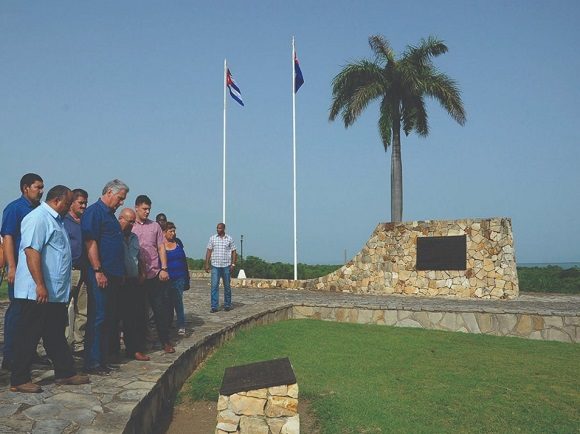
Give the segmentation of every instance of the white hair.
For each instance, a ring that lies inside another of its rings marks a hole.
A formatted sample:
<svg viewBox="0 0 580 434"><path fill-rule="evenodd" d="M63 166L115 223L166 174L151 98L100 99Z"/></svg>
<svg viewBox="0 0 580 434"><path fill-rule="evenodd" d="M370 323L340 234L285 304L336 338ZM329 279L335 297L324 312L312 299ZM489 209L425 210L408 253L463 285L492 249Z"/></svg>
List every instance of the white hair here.
<svg viewBox="0 0 580 434"><path fill-rule="evenodd" d="M108 182L104 187L102 193L104 196L110 189L114 195L115 194L119 192L125 190L128 194L129 190L129 187L122 181L118 179L114 179L114 180Z"/></svg>

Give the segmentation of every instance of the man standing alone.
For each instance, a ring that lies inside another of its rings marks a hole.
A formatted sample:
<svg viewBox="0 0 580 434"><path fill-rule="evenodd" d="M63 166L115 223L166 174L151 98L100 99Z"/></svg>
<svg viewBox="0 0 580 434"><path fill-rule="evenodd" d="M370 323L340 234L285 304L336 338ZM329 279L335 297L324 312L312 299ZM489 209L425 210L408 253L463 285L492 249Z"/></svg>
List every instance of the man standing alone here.
<svg viewBox="0 0 580 434"><path fill-rule="evenodd" d="M81 221L81 226L89 263L87 276L88 280L88 298L87 321L85 340L85 372L100 375L108 375L111 370L107 363L107 357L110 349L109 340L111 333L112 322L116 315L115 306L116 295L120 289L125 272L124 265L124 257L123 236L119 222L113 213L122 205L130 188L120 180L116 179L107 183L103 189L102 196L93 204L87 208Z"/></svg>
<svg viewBox="0 0 580 434"><path fill-rule="evenodd" d="M236 248L232 237L225 233L225 223L219 223L217 226L217 234L211 236L208 242L205 261L205 271L209 273L209 264L211 258L211 313L217 312L219 304L219 280L222 279L224 288L224 310L229 311L232 307L230 280L230 276L235 266L237 258Z"/></svg>
<svg viewBox="0 0 580 434"><path fill-rule="evenodd" d="M89 383L89 377L75 374L72 355L65 338L65 328L67 320L67 305L70 293L71 269L72 260L69 239L64 228L63 217L68 211L74 195L66 186L57 185L48 192L47 201L26 216L22 221L19 259L21 263L16 272L14 290L14 301L19 307L19 315L15 337L13 363L11 377L11 392L36 393L43 391L40 386L31 382L30 368L34 358L36 347L41 336L48 354L54 365L56 384L79 385Z"/></svg>

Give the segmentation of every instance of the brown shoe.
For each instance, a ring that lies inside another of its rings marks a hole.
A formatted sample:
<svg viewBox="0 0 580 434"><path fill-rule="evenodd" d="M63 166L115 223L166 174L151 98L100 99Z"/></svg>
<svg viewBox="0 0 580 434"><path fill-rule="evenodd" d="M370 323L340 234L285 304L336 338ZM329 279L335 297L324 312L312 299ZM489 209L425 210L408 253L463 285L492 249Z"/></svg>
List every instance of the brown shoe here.
<svg viewBox="0 0 580 434"><path fill-rule="evenodd" d="M136 352L134 355L134 359L138 361L150 361L150 357L146 355L141 352Z"/></svg>
<svg viewBox="0 0 580 434"><path fill-rule="evenodd" d="M169 343L165 343L163 347L163 351L166 353L175 353L175 348Z"/></svg>
<svg viewBox="0 0 580 434"><path fill-rule="evenodd" d="M78 374L76 374L70 377L55 379L55 383L61 385L79 385L91 383L88 375Z"/></svg>
<svg viewBox="0 0 580 434"><path fill-rule="evenodd" d="M38 393L42 392L42 388L37 384L30 382L19 385L10 387L10 391L14 392L27 393Z"/></svg>

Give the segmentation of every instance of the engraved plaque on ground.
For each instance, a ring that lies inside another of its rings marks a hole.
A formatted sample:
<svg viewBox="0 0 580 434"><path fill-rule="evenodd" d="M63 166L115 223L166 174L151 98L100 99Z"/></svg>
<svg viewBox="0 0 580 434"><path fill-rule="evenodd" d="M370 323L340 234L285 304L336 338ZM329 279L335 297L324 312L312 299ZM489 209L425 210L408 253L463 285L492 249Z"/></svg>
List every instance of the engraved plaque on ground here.
<svg viewBox="0 0 580 434"><path fill-rule="evenodd" d="M239 366L226 368L220 390L220 395L230 395L240 392L296 383L296 378L290 362L288 358L278 359Z"/></svg>
<svg viewBox="0 0 580 434"><path fill-rule="evenodd" d="M460 236L417 237L417 244L416 270L466 270L466 235Z"/></svg>

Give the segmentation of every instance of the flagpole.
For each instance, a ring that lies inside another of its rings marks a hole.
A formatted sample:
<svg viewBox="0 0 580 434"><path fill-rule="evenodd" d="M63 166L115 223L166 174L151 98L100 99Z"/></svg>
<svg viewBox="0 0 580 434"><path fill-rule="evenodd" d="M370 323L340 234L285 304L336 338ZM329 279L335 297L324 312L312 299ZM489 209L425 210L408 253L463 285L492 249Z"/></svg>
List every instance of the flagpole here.
<svg viewBox="0 0 580 434"><path fill-rule="evenodd" d="M296 75L294 63L295 53L295 46L294 35L292 38L292 56L291 60L292 70L292 112L293 120L292 118L293 136L293 214L294 244L294 280L297 280L297 212L296 171L296 121L295 116L296 107L295 98L296 92L295 75Z"/></svg>
<svg viewBox="0 0 580 434"><path fill-rule="evenodd" d="M226 223L226 112L227 100L226 96L227 78L227 61L228 60L224 59L224 70L223 93L224 108L223 111L223 180L222 211L222 223Z"/></svg>

